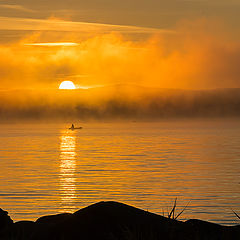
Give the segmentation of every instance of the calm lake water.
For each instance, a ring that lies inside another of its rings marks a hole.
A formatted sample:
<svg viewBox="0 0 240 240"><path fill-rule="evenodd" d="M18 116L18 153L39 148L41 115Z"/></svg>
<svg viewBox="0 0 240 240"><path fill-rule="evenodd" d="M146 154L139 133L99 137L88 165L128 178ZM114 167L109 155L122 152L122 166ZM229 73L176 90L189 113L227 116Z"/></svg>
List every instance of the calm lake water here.
<svg viewBox="0 0 240 240"><path fill-rule="evenodd" d="M73 131L67 130L68 124L30 124L0 124L0 207L8 211L13 220L35 220L42 215L64 212L72 212L96 202L111 200L120 201L153 212L161 214L170 210L176 196L177 198L177 213L188 203L190 204L181 216L181 219L197 218L227 225L240 223L233 213L231 208L240 214L240 121L178 121L146 123L131 122L123 123L82 123L83 129Z"/></svg>

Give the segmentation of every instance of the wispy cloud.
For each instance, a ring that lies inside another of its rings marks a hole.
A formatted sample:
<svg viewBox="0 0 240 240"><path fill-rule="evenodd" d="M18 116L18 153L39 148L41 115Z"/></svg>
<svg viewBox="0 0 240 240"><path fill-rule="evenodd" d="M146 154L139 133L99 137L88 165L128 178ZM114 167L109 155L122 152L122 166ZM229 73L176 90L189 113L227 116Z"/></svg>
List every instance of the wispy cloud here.
<svg viewBox="0 0 240 240"><path fill-rule="evenodd" d="M37 30L42 31L46 30L51 31L63 31L78 32L82 31L87 32L106 32L115 31L129 33L173 33L173 30L155 28L151 28L135 26L123 25L104 24L100 23L78 22L71 21L67 21L56 19L38 19L24 18L20 18L0 17L0 29L5 30Z"/></svg>
<svg viewBox="0 0 240 240"><path fill-rule="evenodd" d="M34 10L27 8L21 5L11 4L0 4L0 8L2 8L14 10L28 12L34 12Z"/></svg>
<svg viewBox="0 0 240 240"><path fill-rule="evenodd" d="M67 42L50 42L46 43L28 43L23 45L30 46L44 46L48 47L49 45L49 47L60 46L77 46L78 44L79 43Z"/></svg>
<svg viewBox="0 0 240 240"><path fill-rule="evenodd" d="M240 87L240 71L239 67L240 57L240 45L238 41L226 34L228 30L217 28L215 22L200 20L196 22L183 22L175 30L177 34L158 34L138 40L115 32L104 34L100 31L95 34L81 38L82 32L75 33L71 32L54 33L50 37L48 31L44 33L40 32L27 33L26 37L15 43L0 45L0 63L1 87L11 88L25 86L39 88L45 87L54 88L62 81L71 80L77 85L83 86L106 85L120 83L130 83L149 87L170 88L205 89L223 87ZM66 44L77 44L72 47L57 47ZM90 25L86 24L86 29ZM32 44L27 46L24 44Z"/></svg>

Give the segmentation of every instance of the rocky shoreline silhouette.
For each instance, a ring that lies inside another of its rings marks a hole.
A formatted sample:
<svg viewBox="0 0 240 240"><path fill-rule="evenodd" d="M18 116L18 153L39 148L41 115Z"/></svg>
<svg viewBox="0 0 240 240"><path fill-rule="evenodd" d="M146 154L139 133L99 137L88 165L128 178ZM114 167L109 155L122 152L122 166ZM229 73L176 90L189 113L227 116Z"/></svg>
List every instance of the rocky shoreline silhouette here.
<svg viewBox="0 0 240 240"><path fill-rule="evenodd" d="M73 214L67 213L40 217L35 222L31 221L24 221L14 222L8 215L7 211L0 209L0 240L75 240L79 239L84 240L170 240L236 240L240 239L240 225L232 226L225 226L196 219L191 219L184 222L162 216L146 211L122 203L114 202L100 202L79 210Z"/></svg>

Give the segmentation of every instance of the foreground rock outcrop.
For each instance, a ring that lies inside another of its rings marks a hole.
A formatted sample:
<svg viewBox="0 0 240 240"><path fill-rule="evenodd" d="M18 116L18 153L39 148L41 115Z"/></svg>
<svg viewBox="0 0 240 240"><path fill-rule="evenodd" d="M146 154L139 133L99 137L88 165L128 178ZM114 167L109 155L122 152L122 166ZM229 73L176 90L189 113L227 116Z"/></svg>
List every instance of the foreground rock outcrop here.
<svg viewBox="0 0 240 240"><path fill-rule="evenodd" d="M72 214L68 213L41 217L36 222L24 221L13 223L8 222L4 228L0 228L0 239L5 240L81 240L162 240L227 240L240 240L240 225L229 227L203 221L199 220L189 220L185 222L169 219L159 215L144 211L140 209L116 202L100 202L82 209Z"/></svg>
<svg viewBox="0 0 240 240"><path fill-rule="evenodd" d="M8 214L8 212L3 210L0 207L0 232L9 227L12 226L13 222L13 221Z"/></svg>

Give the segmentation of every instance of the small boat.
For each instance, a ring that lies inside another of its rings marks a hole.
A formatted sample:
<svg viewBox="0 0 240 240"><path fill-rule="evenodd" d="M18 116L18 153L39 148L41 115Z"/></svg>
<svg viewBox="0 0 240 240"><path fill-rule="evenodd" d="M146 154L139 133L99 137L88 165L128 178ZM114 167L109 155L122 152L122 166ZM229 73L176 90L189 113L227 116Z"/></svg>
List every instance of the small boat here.
<svg viewBox="0 0 240 240"><path fill-rule="evenodd" d="M82 127L75 127L73 123L72 126L68 129L71 130L82 129Z"/></svg>

